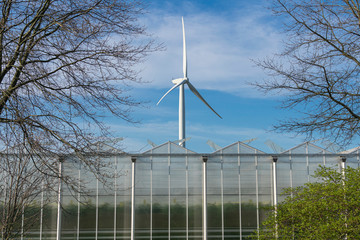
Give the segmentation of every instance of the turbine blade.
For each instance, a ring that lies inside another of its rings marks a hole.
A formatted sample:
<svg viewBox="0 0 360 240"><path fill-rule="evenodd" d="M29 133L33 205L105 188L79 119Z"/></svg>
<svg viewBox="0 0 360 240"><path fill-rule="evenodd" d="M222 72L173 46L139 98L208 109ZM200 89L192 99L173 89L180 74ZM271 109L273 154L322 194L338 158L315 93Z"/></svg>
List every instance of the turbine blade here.
<svg viewBox="0 0 360 240"><path fill-rule="evenodd" d="M183 70L184 78L187 78L187 61L186 48L185 33L184 20L182 16L182 20L183 36Z"/></svg>
<svg viewBox="0 0 360 240"><path fill-rule="evenodd" d="M185 82L186 82L186 79L183 80L183 81L175 85L163 95L161 99L158 101L157 105L159 105L159 104L166 95L179 86Z"/></svg>
<svg viewBox="0 0 360 240"><path fill-rule="evenodd" d="M219 117L222 119L222 117L210 106L200 94L195 88L188 80L187 83L191 91L204 103Z"/></svg>

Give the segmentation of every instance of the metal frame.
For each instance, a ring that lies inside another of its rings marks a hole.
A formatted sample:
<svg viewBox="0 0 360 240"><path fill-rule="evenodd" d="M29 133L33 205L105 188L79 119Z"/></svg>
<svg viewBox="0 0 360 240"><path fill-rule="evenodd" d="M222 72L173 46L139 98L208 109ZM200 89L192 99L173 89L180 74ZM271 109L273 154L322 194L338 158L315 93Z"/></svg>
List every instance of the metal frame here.
<svg viewBox="0 0 360 240"><path fill-rule="evenodd" d="M207 240L207 166L208 156L202 156L202 161L203 161L202 165L203 169L203 195L203 217L202 216L203 223L203 240Z"/></svg>
<svg viewBox="0 0 360 240"><path fill-rule="evenodd" d="M238 179L239 197L239 223L240 239L242 239L242 203L241 186L241 166L241 159L240 154L238 156ZM238 152L239 154L240 152L240 144L238 144Z"/></svg>
<svg viewBox="0 0 360 240"><path fill-rule="evenodd" d="M153 231L153 158L151 155L150 160L150 239L152 239Z"/></svg>
<svg viewBox="0 0 360 240"><path fill-rule="evenodd" d="M259 190L258 173L258 156L255 156L255 166L256 172L255 170L256 178L256 204L257 220L257 231L259 234L260 221L259 204ZM255 153L257 153L257 150L255 150Z"/></svg>
<svg viewBox="0 0 360 240"><path fill-rule="evenodd" d="M171 159L170 154L169 154L168 159L168 239L170 240L171 236L171 172L170 174L171 168ZM170 144L168 147L168 153L169 153L171 153Z"/></svg>
<svg viewBox="0 0 360 240"><path fill-rule="evenodd" d="M56 240L60 240L61 238L61 225L62 211L61 207L62 199L62 184L63 166L63 159L61 158L58 159L59 163L59 174L58 178L59 178L58 186L58 190L57 209L57 221L56 236Z"/></svg>
<svg viewBox="0 0 360 240"><path fill-rule="evenodd" d="M273 196L273 200L275 215L275 220L277 216L277 167L276 165L278 158L277 156L273 156L272 159L272 178L273 190L272 194ZM276 228L275 238L277 239L278 238L278 234L277 231L278 227L276 223L275 229Z"/></svg>
<svg viewBox="0 0 360 240"><path fill-rule="evenodd" d="M117 156L115 156L114 161L114 240L116 240L117 234L117 180L118 176L117 161Z"/></svg>
<svg viewBox="0 0 360 240"><path fill-rule="evenodd" d="M131 159L132 164L131 181L131 240L134 240L135 238L135 172L136 174L135 169L136 157L132 156Z"/></svg>
<svg viewBox="0 0 360 240"><path fill-rule="evenodd" d="M81 208L80 204L81 200L81 162L79 161L78 178L78 197L77 202L78 200L77 219L77 240L81 239L80 238L80 212Z"/></svg>
<svg viewBox="0 0 360 240"><path fill-rule="evenodd" d="M245 156L249 157L249 161L255 165L255 179L252 177L255 182L257 228L259 228L260 220L260 213L259 209L261 188L260 181L261 168L262 160L271 157L271 179L272 191L271 193L276 215L276 207L278 203L278 168L277 164L282 159L288 162L290 168L286 170L279 166L279 171L289 171L289 178L290 186L293 187L293 161L292 156L303 156L303 162L307 167L306 178L300 181L309 180L310 165L312 161L312 156L317 157L322 156L324 165L334 157L339 156L338 165L345 179L346 158L355 157L359 161L359 152L348 154L330 154L323 150L318 154L309 153L309 145L304 149L305 153L296 154L292 154L290 149L287 153L281 153L275 155L263 154L255 150L255 154L251 153L243 154L240 153L240 146L238 146L238 153L226 154L222 150L210 155L202 155L189 152L183 153L171 153L171 149L169 144L168 153L155 154L151 153L143 156L150 156L150 229L150 239L152 238L153 216L153 211L152 207L153 203L153 158L157 156L167 156L168 172L168 234L167 238L171 239L171 221L171 183L172 179L171 165L173 161L172 156L184 156L185 173L180 176L185 176L186 217L186 239L188 239L190 234L189 223L189 183L189 158L197 157L201 159L202 175L202 239L208 239L208 217L207 206L208 198L207 180L208 173L207 164L208 160L215 159L220 159L221 167L215 171L220 171L221 199L221 227L222 239L224 239L225 233L225 228L224 201L226 201L226 194L225 178L227 173L223 163L226 162L226 156L237 156L237 163L234 161L234 167L238 167L238 179L233 179L238 182L239 191L238 195L239 203L239 223L240 239L242 236L242 212L241 173L242 157ZM62 180L64 169L64 158L59 158L57 202L57 214L56 237L57 240L61 239L61 219L62 215L61 211L62 197ZM131 156L131 240L135 239L135 198L136 162L137 156ZM117 212L117 189L118 159L116 154L114 164L115 178L114 185L115 189L114 194L114 234L113 239L117 238L116 220ZM76 238L80 239L80 217L81 167L79 161L78 178L78 209ZM99 194L101 187L97 179L96 181L96 207L97 211L96 216L96 239L98 236L98 221ZM42 223L43 219L41 217L40 222L40 240L43 234ZM41 211L43 211L44 199L44 193L41 194ZM121 155L126 159L130 155ZM331 159L327 158L329 155Z"/></svg>
<svg viewBox="0 0 360 240"><path fill-rule="evenodd" d="M221 194L221 226L222 236L222 240L224 240L224 234L225 236L224 227L224 179L223 162L223 156L221 156L221 163L220 176Z"/></svg>

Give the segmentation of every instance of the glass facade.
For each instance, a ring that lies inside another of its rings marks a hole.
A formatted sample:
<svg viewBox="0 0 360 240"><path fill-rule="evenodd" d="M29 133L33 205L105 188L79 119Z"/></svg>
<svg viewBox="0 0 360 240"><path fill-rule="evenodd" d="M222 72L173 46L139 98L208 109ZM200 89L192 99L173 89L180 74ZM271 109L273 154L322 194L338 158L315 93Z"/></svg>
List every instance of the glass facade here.
<svg viewBox="0 0 360 240"><path fill-rule="evenodd" d="M282 188L300 186L315 179L311 176L320 165L341 168L343 158L348 166L359 167L359 148L339 153L333 153L309 143L305 143L281 153L273 154L265 153L241 142L235 143L210 154L198 154L171 142L167 142L141 154L110 153L97 156L100 163L107 163L100 168L108 177L104 180L99 180L96 176L96 172L87 170L77 159L69 157L62 162L63 175L73 178L72 189L63 184L61 192L61 224L57 224L57 196L52 196L54 203L42 207L42 196L35 202L41 209L41 216L38 224L33 225L29 230L31 239L56 239L58 230L60 239L244 239L257 229L266 216L266 207L272 206L285 198L280 194Z"/></svg>

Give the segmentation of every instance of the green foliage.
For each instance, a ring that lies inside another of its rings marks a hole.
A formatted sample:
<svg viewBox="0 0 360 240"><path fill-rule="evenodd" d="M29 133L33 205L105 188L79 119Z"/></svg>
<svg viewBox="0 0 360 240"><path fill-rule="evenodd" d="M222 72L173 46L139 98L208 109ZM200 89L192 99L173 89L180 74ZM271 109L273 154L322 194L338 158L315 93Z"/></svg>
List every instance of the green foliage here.
<svg viewBox="0 0 360 240"><path fill-rule="evenodd" d="M277 209L273 208L268 217L262 224L259 234L260 239L276 239L276 235L280 239L360 239L360 169L348 168L344 169L345 179L344 175L336 170L324 167L320 167L316 172L315 177L320 181L308 183L301 187L284 189L283 193L287 196L285 200L277 205ZM257 238L258 233L255 233L253 238Z"/></svg>

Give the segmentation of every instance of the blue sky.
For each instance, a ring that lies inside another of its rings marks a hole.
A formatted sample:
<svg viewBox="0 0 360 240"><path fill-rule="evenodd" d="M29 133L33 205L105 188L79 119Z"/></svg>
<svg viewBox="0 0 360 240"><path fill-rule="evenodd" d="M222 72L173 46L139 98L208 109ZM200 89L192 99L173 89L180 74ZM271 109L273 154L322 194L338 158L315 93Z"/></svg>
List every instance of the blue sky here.
<svg viewBox="0 0 360 240"><path fill-rule="evenodd" d="M219 118L214 114L198 99L187 89L185 93L186 104L186 137L191 137L186 147L197 152L212 152L211 148L205 143L209 139L223 147L237 141L241 141L253 138L257 138L251 145L264 151L271 152L264 142L269 139L286 149L290 148L304 141L304 137L291 134L278 134L270 131L271 127L281 119L292 116L296 113L279 109L281 97L273 95L265 95L249 84L267 78L260 68L255 67L252 59L261 59L272 55L281 49L282 43L286 38L281 32L281 27L279 19L275 18L267 8L272 1L225 0L200 1L149 1L148 13L141 20L147 27L149 33L153 34L157 41L163 43L167 49L152 54L145 62L138 66L141 71L142 80L149 83L134 86L132 93L136 99L147 102L142 108L134 109L133 116L142 123L134 125L119 121L111 121L110 127L116 136L124 137L123 146L127 152L141 152L151 148L147 143L147 138L158 144L178 139L178 90L173 91L156 107L157 102L167 90L173 86L171 79L182 77L182 40L181 17L184 16L186 35L188 62L188 76L191 82L209 103L224 119Z"/></svg>

